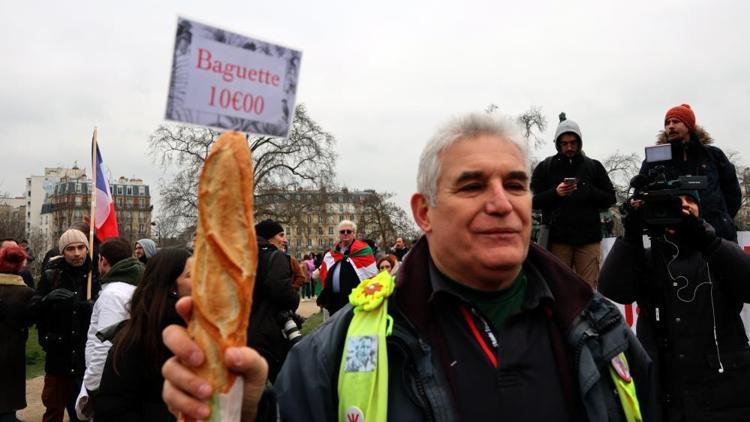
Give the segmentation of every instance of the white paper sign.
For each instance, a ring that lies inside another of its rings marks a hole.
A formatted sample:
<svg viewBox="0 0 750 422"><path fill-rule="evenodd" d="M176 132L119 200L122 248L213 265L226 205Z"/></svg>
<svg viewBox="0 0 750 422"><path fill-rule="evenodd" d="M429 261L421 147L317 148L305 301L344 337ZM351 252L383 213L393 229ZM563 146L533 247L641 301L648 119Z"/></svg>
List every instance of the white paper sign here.
<svg viewBox="0 0 750 422"><path fill-rule="evenodd" d="M301 57L301 52L185 19L179 17L176 37L170 86L166 115L167 119L193 124L260 134L285 137L292 121Z"/></svg>

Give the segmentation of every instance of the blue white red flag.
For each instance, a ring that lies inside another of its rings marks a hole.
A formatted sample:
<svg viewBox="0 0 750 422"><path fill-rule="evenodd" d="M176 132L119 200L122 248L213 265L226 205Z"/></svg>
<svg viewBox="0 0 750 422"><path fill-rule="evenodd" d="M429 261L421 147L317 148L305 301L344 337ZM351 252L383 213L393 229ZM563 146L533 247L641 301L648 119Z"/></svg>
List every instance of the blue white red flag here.
<svg viewBox="0 0 750 422"><path fill-rule="evenodd" d="M94 191L96 196L95 203L94 221L96 229L96 237L102 242L107 238L119 236L118 226L115 211L115 207L108 181L103 170L102 158L99 149L98 145L96 145L96 185Z"/></svg>

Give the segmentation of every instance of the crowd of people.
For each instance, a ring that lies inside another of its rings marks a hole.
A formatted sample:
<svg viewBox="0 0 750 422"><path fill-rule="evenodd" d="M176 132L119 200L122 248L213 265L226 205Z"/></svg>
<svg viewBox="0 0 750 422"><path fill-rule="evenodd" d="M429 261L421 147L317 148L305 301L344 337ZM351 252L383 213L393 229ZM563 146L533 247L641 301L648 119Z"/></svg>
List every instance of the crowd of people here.
<svg viewBox="0 0 750 422"><path fill-rule="evenodd" d="M562 113L554 139L557 152L531 169L526 145L512 121L475 113L459 117L442 126L425 146L418 163L417 190L410 202L413 216L424 235L409 245L401 237L382 251L358 235L356 222L342 219L337 226L338 242L328 251L291 257L283 225L265 219L255 225L259 252L247 347L228 348L225 365L244 377L242 421L482 420L494 415L520 421L750 421L750 348L739 310L750 301L750 257L738 245L733 221L741 196L733 165L697 123L691 107L684 104L668 109L658 144L670 146L672 158L658 162L647 160L640 169L645 182L634 183L635 194L621 205L624 235L617 239L605 262L600 263L601 211L615 204L614 187L600 162L583 154L581 127ZM3 367L12 369L1 374L0 421L15 420L14 411L24 406L23 351L28 326L35 322L45 354L44 421L61 421L66 408L70 419L172 421L177 414L198 420L208 417L213 386L190 370L203 364L205 356L184 328L192 308L190 293L191 252L185 248L160 248L147 238L132 244L116 237L91 246L81 227L66 230L59 239L57 254L49 258L34 291L20 274L29 255L13 241L4 242L0 251L0 335L8 339L0 350ZM310 334L300 337L299 303L314 299L331 319ZM641 193L683 176L701 176L703 185L671 186L656 213L653 197ZM544 245L531 241L532 209L540 210L547 237ZM630 328L613 302L640 306L636 331Z"/></svg>

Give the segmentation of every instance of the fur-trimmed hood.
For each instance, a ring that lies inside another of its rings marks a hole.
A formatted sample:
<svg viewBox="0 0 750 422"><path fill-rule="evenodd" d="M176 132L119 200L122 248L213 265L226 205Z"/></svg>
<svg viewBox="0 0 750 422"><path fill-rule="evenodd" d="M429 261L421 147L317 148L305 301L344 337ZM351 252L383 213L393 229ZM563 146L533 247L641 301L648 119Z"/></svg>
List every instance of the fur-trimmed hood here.
<svg viewBox="0 0 750 422"><path fill-rule="evenodd" d="M713 139L707 131L703 127L696 125L695 131L690 134L691 140L698 140L701 144L706 145L713 143ZM662 130L657 134L657 145L661 144L665 144L669 143L666 131Z"/></svg>

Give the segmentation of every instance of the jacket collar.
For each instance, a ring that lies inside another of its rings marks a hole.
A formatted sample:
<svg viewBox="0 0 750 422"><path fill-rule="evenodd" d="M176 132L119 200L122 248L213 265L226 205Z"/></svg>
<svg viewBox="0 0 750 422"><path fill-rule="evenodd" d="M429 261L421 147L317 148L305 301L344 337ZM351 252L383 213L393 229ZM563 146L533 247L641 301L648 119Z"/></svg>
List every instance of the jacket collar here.
<svg viewBox="0 0 750 422"><path fill-rule="evenodd" d="M557 326L566 331L590 301L593 296L593 291L586 283L544 249L532 243L524 267L528 276L537 278L545 283L547 290L542 287L535 295L540 299L548 294L555 300L552 309ZM419 330L426 330L432 315L428 304L435 290L435 285L430 273L430 259L429 245L426 237L422 236L415 244L400 266L397 278L396 292L394 300L399 308Z"/></svg>
<svg viewBox="0 0 750 422"><path fill-rule="evenodd" d="M20 275L2 273L0 276L0 285L7 285L26 286L23 279Z"/></svg>
<svg viewBox="0 0 750 422"><path fill-rule="evenodd" d="M111 268L103 277L102 275L101 283L104 284L111 282L122 282L136 286L138 283L144 269L143 265L137 258L129 257L118 262L114 265Z"/></svg>

